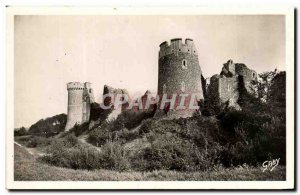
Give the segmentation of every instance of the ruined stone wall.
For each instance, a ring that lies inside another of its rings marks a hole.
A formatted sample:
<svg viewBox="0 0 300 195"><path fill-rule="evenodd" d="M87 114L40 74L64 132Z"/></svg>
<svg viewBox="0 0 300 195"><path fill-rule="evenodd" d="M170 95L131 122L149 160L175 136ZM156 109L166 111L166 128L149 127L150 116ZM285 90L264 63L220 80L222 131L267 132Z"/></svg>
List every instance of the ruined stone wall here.
<svg viewBox="0 0 300 195"><path fill-rule="evenodd" d="M235 70L236 68L236 73L241 76L243 76L244 86L248 93L252 94L256 92L255 91L252 84L252 81L256 81L258 76L256 72L253 70L247 68L246 65L242 64L236 64Z"/></svg>
<svg viewBox="0 0 300 195"><path fill-rule="evenodd" d="M93 89L91 87L91 83L87 82L85 82L84 85L86 90L85 91L88 95L90 102L90 103L94 103L95 102L94 98Z"/></svg>
<svg viewBox="0 0 300 195"><path fill-rule="evenodd" d="M158 89L158 94L161 98L163 94L168 94L168 96L172 96L172 94L178 94L185 93L190 94L194 93L197 94L197 101L204 98L202 89L201 78L202 72L199 64L197 52L193 42L191 39L186 39L184 44L181 39L172 39L170 45L166 42L164 42L160 45L159 58ZM179 111L170 111L168 117L172 118L193 116L192 115L196 110L183 110Z"/></svg>
<svg viewBox="0 0 300 195"><path fill-rule="evenodd" d="M237 102L239 96L238 85L238 76L228 77L222 76L218 79L219 83L219 89L218 87L219 92L219 96L221 103L225 103L231 99L236 102Z"/></svg>
<svg viewBox="0 0 300 195"><path fill-rule="evenodd" d="M238 63L236 64L235 65L235 70L236 74L242 76L246 79L251 80L257 80L257 73L255 71L248 68L247 67L247 66L243 64Z"/></svg>
<svg viewBox="0 0 300 195"><path fill-rule="evenodd" d="M220 75L215 75L210 79L210 83L207 89L208 91L207 96L208 100L205 102L208 104L213 104L219 106L220 110L227 108L233 108L240 111L241 108L238 102L242 92L242 88L245 88L247 93L255 95L253 81L257 81L257 73L253 70L249 69L245 64L237 63L233 63L233 60L228 60L223 66L222 70Z"/></svg>
<svg viewBox="0 0 300 195"><path fill-rule="evenodd" d="M91 87L91 83L87 82L85 83L84 84L83 101L83 107L82 112L83 114L82 119L82 123L87 122L90 120L91 106L92 103L94 103L94 98L93 89Z"/></svg>
<svg viewBox="0 0 300 195"><path fill-rule="evenodd" d="M103 100L103 104L106 106L111 106L112 110L109 115L108 114L107 120L112 120L117 118L121 113L124 110L128 107L128 102L121 105L117 107L115 105L115 101L117 97L118 94L123 95L125 95L126 94L129 99L129 94L127 90L125 89L116 89L107 85L105 85L103 91L103 96L107 94L111 94Z"/></svg>

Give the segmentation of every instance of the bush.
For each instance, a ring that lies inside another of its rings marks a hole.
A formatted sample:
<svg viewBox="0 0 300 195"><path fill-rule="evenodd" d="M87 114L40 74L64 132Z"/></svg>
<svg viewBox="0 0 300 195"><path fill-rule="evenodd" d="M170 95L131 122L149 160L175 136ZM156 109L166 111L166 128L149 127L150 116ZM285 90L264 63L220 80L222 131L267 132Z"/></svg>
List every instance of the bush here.
<svg viewBox="0 0 300 195"><path fill-rule="evenodd" d="M117 143L109 142L105 144L100 152L93 148L76 143L74 141L72 137L68 137L70 138L65 138L56 140L52 144L48 149L48 155L42 157L38 160L56 166L69 168L76 169L86 169L90 170L97 169L109 169L121 171L127 170L131 167L127 158L127 153L121 145Z"/></svg>
<svg viewBox="0 0 300 195"><path fill-rule="evenodd" d="M131 141L136 139L140 137L138 131L130 131L126 128L124 128L119 131L113 133L114 136L112 136L116 138L114 139L123 144L124 144Z"/></svg>
<svg viewBox="0 0 300 195"><path fill-rule="evenodd" d="M48 135L51 136L58 134L60 132L64 131L65 126L67 121L67 115L65 114L60 114L58 115L44 119L42 119L37 122L30 127L28 131L30 135L48 136Z"/></svg>
<svg viewBox="0 0 300 195"><path fill-rule="evenodd" d="M135 130L128 130L125 126L124 120L124 115L119 115L117 119L116 120L106 121L103 122L102 125L92 130L89 134L88 138L88 142L99 147L103 145L109 141L118 141L123 143L131 141L139 137L139 132Z"/></svg>
<svg viewBox="0 0 300 195"><path fill-rule="evenodd" d="M124 121L124 127L128 129L131 129L136 127L144 120L148 118L152 118L154 114L154 112L152 111L137 111L125 110L127 111L123 111L118 117L117 120L118 122L118 118L119 119L123 121Z"/></svg>
<svg viewBox="0 0 300 195"><path fill-rule="evenodd" d="M26 146L30 148L34 148L40 146L47 146L51 144L53 139L52 138L48 138L40 136L33 136L29 138L25 143Z"/></svg>
<svg viewBox="0 0 300 195"><path fill-rule="evenodd" d="M14 132L14 136L21 136L28 135L29 134L25 127L21 127L20 129L15 129Z"/></svg>
<svg viewBox="0 0 300 195"><path fill-rule="evenodd" d="M89 134L88 138L88 142L92 144L97 146L98 147L105 144L107 141L112 140L112 133L110 129L111 127L111 123L113 122L108 122L106 121L100 126L92 130Z"/></svg>
<svg viewBox="0 0 300 195"><path fill-rule="evenodd" d="M46 156L41 157L40 160L49 164L61 167L63 167L75 169L87 169L89 170L101 168L101 163L102 165L100 153L97 150L82 146L83 145L76 145L73 147L69 147L63 148L65 147L58 147L62 145L61 141L60 144L53 148L51 149L55 148L59 150L53 150L51 154Z"/></svg>
<svg viewBox="0 0 300 195"><path fill-rule="evenodd" d="M86 131L87 131L89 127L89 123L87 122L80 125L76 124L75 125L75 126L68 131L75 134L73 135L77 136L76 137L82 134Z"/></svg>
<svg viewBox="0 0 300 195"><path fill-rule="evenodd" d="M276 117L269 115L259 115L243 111L227 112L220 120L224 129L228 132L231 139L225 150L223 150L221 156L222 162L225 166L238 165L245 163L252 165L262 164L261 163L267 160L271 160L275 158L281 158L283 163L285 163L285 145L286 147L285 138L286 138L285 133L286 128L285 123L281 118Z"/></svg>
<svg viewBox="0 0 300 195"><path fill-rule="evenodd" d="M137 170L141 171L158 170L162 169L166 170L189 171L209 170L213 167L214 163L218 163L217 160L218 157L215 152L216 146L208 150L204 148L200 148L196 146L191 142L187 140L180 138L173 134L169 133L162 135L155 135L156 139L152 142L151 146L144 149L140 151L131 158L132 166Z"/></svg>
<svg viewBox="0 0 300 195"><path fill-rule="evenodd" d="M102 167L108 169L122 171L129 170L130 168L130 164L128 158L128 153L124 148L122 145L117 142L108 142L101 148L102 160L103 162Z"/></svg>

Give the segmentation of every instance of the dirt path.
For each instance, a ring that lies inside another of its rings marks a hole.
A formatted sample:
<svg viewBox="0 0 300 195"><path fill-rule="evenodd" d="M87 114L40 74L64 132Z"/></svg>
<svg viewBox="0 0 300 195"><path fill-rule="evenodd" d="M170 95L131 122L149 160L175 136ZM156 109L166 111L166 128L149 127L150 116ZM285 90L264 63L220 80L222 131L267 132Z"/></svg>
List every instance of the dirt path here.
<svg viewBox="0 0 300 195"><path fill-rule="evenodd" d="M86 135L80 135L78 138L79 142L81 142L81 143L97 150L97 151L101 151L100 147L97 147L87 142L88 135L84 134Z"/></svg>
<svg viewBox="0 0 300 195"><path fill-rule="evenodd" d="M45 156L46 154L39 151L38 149L34 148L30 148L26 147L15 141L14 142L14 143L22 148L24 148L27 152L35 157Z"/></svg>

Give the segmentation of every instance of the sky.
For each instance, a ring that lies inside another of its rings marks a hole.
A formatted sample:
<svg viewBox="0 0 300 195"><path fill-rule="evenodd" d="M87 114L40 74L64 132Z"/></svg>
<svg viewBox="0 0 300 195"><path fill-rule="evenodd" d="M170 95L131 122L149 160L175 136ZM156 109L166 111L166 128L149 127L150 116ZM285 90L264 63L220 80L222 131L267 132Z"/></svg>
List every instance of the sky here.
<svg viewBox="0 0 300 195"><path fill-rule="evenodd" d="M115 88L126 88L131 95L142 94L148 89L156 95L158 75L158 58L159 44L174 38L192 38L197 49L199 61L204 77L209 77L220 72L224 63L231 58L235 62L245 64L259 73L276 69L285 70L285 17L278 15L214 15L208 16L194 15L170 16L166 15L160 16L52 16L23 15L14 17L14 47L15 51L14 55L15 93L14 97L15 127L23 126L28 127L39 120L62 113L67 113L67 94L66 83L71 81L86 82L91 82L94 90L95 99L99 104L103 91L103 86L107 84Z"/></svg>

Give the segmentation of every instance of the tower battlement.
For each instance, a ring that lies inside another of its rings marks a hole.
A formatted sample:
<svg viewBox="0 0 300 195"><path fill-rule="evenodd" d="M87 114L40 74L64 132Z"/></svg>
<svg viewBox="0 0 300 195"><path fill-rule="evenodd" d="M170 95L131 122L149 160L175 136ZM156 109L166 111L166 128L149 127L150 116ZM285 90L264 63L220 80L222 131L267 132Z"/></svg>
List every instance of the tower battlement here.
<svg viewBox="0 0 300 195"><path fill-rule="evenodd" d="M166 41L160 44L159 58L165 57L166 56L172 54L178 55L178 53L185 53L198 56L196 48L192 39L189 38L185 39L184 43L183 43L181 38L173 38L175 39L171 39L170 44Z"/></svg>
<svg viewBox="0 0 300 195"><path fill-rule="evenodd" d="M79 82L70 82L68 83L67 84L67 90L84 90L85 86L83 83Z"/></svg>

